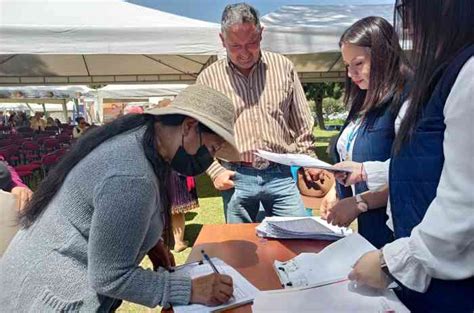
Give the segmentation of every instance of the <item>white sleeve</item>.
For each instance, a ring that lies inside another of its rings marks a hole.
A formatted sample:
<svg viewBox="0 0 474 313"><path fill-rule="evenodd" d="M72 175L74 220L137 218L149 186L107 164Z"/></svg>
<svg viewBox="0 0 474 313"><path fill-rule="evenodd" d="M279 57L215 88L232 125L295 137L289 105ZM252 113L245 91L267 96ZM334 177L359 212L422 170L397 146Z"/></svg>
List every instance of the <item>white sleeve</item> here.
<svg viewBox="0 0 474 313"><path fill-rule="evenodd" d="M432 278L448 280L458 280L474 277L474 165L473 161L474 149L473 141L474 135L474 129L471 124L474 119L473 99L474 95L474 58L470 58L459 74L446 102L444 109L445 122L446 126L443 145L445 159L436 196L430 205L421 223L413 229L410 237L399 239L385 246L383 250L386 262L391 273L407 287L416 291L422 292L426 291Z"/></svg>
<svg viewBox="0 0 474 313"><path fill-rule="evenodd" d="M389 171L390 159L384 161L371 161L363 162L364 169L367 175L367 179L366 183L370 191L375 191L379 190L384 187L388 184L388 175Z"/></svg>

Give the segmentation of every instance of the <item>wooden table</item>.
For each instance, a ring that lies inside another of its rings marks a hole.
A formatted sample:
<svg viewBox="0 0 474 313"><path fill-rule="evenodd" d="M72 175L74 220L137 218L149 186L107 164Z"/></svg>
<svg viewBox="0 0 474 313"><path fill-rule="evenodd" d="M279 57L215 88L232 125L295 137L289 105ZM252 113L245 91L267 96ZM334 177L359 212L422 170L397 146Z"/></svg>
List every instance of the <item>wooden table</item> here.
<svg viewBox="0 0 474 313"><path fill-rule="evenodd" d="M294 257L303 252L318 252L332 242L328 241L306 240L279 240L259 238L256 234L255 228L258 224L225 224L223 225L205 225L202 229L198 237L188 258L187 262L201 261L202 257L200 252L203 248L210 257L217 257L223 260L228 264L232 266L251 282L256 287L261 290L282 289L278 277L273 268L273 263L275 260L286 261ZM228 312L251 312L251 305L247 305L227 311Z"/></svg>

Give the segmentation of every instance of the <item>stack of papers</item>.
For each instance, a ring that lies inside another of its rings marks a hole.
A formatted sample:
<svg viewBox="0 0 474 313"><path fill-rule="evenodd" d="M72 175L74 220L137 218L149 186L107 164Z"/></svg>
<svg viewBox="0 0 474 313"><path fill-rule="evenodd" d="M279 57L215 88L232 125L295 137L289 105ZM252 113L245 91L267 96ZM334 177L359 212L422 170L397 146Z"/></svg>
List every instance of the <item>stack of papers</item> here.
<svg viewBox="0 0 474 313"><path fill-rule="evenodd" d="M336 240L353 233L351 229L344 227L340 227L328 224L327 222L319 217L313 217L267 217L256 227L257 235L261 237L284 239L303 239L326 240Z"/></svg>
<svg viewBox="0 0 474 313"><path fill-rule="evenodd" d="M347 279L347 277L353 266L360 257L367 252L377 249L359 234L355 233L348 236L333 243L326 247L318 253L302 253L296 257L288 261L283 262L275 261L274 266L283 287L288 288L297 288L322 285Z"/></svg>
<svg viewBox="0 0 474 313"><path fill-rule="evenodd" d="M233 281L234 292L229 302L219 306L211 307L199 304L194 304L177 306L173 306L173 311L176 313L186 313L190 312L197 313L202 313L217 312L250 303L254 300L256 296L260 291L255 287L235 269L220 259L216 258L211 258L219 273L231 276ZM174 269L176 273L181 273L184 275L189 275L191 279L202 276L214 273L212 268L209 263L204 261L185 264Z"/></svg>
<svg viewBox="0 0 474 313"><path fill-rule="evenodd" d="M262 150L257 150L255 155L273 162L290 166L296 166L310 168L316 168L323 169L331 171L348 172L352 172L352 170L348 168L335 168L333 165L307 155L301 154L280 154Z"/></svg>

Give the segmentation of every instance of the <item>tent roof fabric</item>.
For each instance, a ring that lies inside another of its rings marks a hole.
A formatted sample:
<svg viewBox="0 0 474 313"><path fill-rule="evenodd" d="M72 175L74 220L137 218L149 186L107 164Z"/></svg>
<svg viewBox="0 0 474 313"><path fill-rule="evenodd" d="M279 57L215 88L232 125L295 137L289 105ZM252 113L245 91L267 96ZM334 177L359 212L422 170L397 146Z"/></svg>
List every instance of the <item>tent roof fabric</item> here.
<svg viewBox="0 0 474 313"><path fill-rule="evenodd" d="M158 83L193 83L201 71L224 53L218 35L220 28L218 24L195 20L139 6L120 0L60 0L54 1L0 0L0 85L115 84L139 83L143 84ZM287 55L295 64L303 82L344 80L344 71L337 45L341 33L353 22L367 15L380 15L390 20L393 9L390 5L364 5L360 6L285 6L263 17L262 22L265 26L262 48Z"/></svg>
<svg viewBox="0 0 474 313"><path fill-rule="evenodd" d="M154 97L175 96L189 85L185 84L149 84L147 85L109 85L99 89L98 92L98 96L102 98L115 99L122 99L145 98Z"/></svg>
<svg viewBox="0 0 474 313"><path fill-rule="evenodd" d="M340 37L346 29L359 19L369 16L381 16L391 22L393 11L393 5L288 5L281 8L262 17L261 22L265 28L262 48L287 55L294 64L300 76L302 82L344 81L345 77L345 71L338 45Z"/></svg>
<svg viewBox="0 0 474 313"><path fill-rule="evenodd" d="M80 0L45 1L11 0L0 0L2 15L0 22L0 54L140 54L177 54L214 55L219 44L218 33L220 28L218 24L188 18L132 4L121 0L104 0L98 1ZM18 40L18 38L27 38L30 40Z"/></svg>
<svg viewBox="0 0 474 313"><path fill-rule="evenodd" d="M268 48L275 52L287 54L302 54L326 52L339 52L339 47L338 45L340 37L346 29L359 19L369 16L380 16L386 19L390 22L393 18L393 5L290 5L288 6L283 6L277 10L262 17L261 21L265 29L264 35L263 48Z"/></svg>

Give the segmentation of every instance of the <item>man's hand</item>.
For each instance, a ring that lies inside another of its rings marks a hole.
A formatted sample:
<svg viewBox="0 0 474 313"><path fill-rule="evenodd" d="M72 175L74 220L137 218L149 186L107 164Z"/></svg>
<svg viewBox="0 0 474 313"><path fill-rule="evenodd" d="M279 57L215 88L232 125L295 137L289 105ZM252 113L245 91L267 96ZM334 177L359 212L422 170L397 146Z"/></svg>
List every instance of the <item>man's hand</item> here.
<svg viewBox="0 0 474 313"><path fill-rule="evenodd" d="M31 200L33 193L28 187L14 187L11 191L11 192L17 199L19 204L19 208L20 212L25 208L27 202Z"/></svg>
<svg viewBox="0 0 474 313"><path fill-rule="evenodd" d="M156 271L159 267L163 267L167 269L171 267L175 266L175 262L173 254L171 252L168 247L164 244L163 240L159 240L157 244L147 253L149 257L152 262L154 270Z"/></svg>
<svg viewBox="0 0 474 313"><path fill-rule="evenodd" d="M320 180L321 176L320 178L321 174L325 171L323 169L311 168L304 168L304 177L306 182L316 181Z"/></svg>
<svg viewBox="0 0 474 313"><path fill-rule="evenodd" d="M354 196L340 200L334 206L330 207L327 211L326 219L328 223L342 227L347 227L357 218L361 211L357 209L357 204Z"/></svg>
<svg viewBox="0 0 474 313"><path fill-rule="evenodd" d="M235 171L227 170L225 170L216 177L213 182L216 189L222 191L234 188L234 183L233 178L235 175Z"/></svg>

